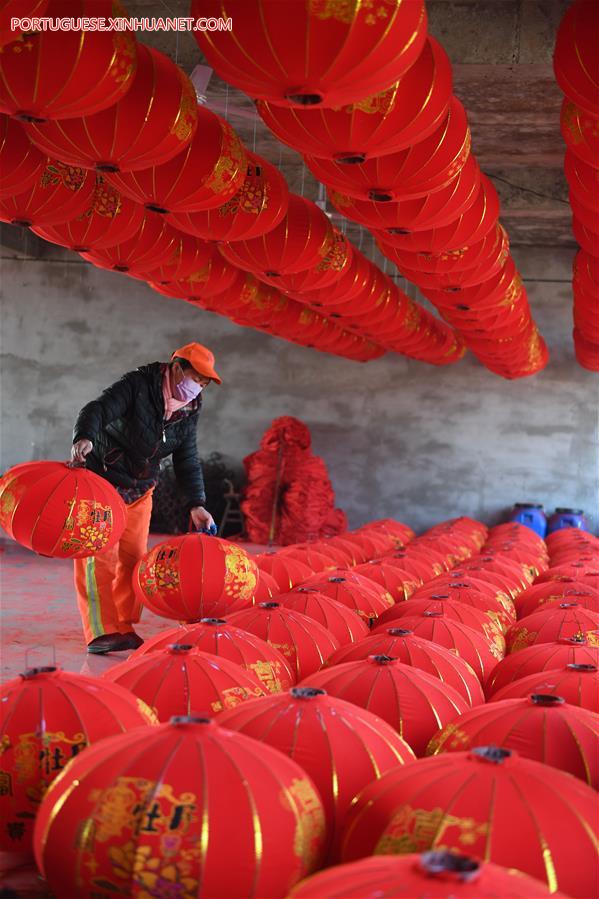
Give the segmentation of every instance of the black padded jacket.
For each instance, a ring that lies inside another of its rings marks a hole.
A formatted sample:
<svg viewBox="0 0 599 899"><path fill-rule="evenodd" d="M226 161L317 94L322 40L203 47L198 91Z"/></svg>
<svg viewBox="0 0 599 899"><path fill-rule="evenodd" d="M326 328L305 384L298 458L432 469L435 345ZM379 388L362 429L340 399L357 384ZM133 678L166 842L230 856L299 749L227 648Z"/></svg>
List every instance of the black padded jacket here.
<svg viewBox="0 0 599 899"><path fill-rule="evenodd" d="M202 468L197 448L196 429L201 403L199 398L176 412L167 422L164 417L165 410L162 389L162 379L166 363L155 362L125 374L96 399L85 405L78 415L73 434L73 442L83 438L89 439L93 445L92 451L86 458L87 467L123 490L145 492L157 483L160 459L172 454L175 473L180 487L187 499L189 508L205 504L205 494Z"/></svg>

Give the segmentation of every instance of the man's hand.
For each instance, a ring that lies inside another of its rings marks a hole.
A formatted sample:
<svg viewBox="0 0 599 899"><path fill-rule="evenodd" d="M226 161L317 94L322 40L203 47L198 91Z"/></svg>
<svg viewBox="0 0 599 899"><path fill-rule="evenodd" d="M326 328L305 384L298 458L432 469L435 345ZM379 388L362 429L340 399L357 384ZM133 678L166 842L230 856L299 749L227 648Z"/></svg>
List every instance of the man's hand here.
<svg viewBox="0 0 599 899"><path fill-rule="evenodd" d="M83 438L74 443L71 449L71 462L78 463L85 463L85 457L92 451L93 445L89 439Z"/></svg>
<svg viewBox="0 0 599 899"><path fill-rule="evenodd" d="M207 530L211 525L215 525L214 519L204 507L200 506L191 509L190 513L193 524L198 531L203 530Z"/></svg>

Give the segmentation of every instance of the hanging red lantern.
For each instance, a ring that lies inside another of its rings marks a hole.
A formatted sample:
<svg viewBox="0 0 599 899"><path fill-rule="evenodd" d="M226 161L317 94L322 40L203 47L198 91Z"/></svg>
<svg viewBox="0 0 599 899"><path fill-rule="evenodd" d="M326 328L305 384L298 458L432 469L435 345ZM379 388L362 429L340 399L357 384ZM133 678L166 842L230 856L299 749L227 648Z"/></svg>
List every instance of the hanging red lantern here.
<svg viewBox="0 0 599 899"><path fill-rule="evenodd" d="M328 218L314 203L295 194L290 194L288 210L285 216L277 226L266 234L249 240L239 240L229 244L222 245L220 249L225 258L234 265L251 272L263 272L268 275L285 274L293 273L316 266L328 254L334 240L334 232Z"/></svg>
<svg viewBox="0 0 599 899"><path fill-rule="evenodd" d="M252 604L257 575L256 564L240 546L222 539L197 533L171 538L153 547L137 564L132 578L137 597L157 615L178 620L192 621L211 616L217 617Z"/></svg>
<svg viewBox="0 0 599 899"><path fill-rule="evenodd" d="M25 191L36 183L47 160L31 142L20 123L3 114L0 114L0 197L10 196Z"/></svg>
<svg viewBox="0 0 599 899"><path fill-rule="evenodd" d="M144 212L142 207L122 195L111 185L107 184L102 175L96 175L96 185L87 208L75 218L54 225L34 226L30 229L40 237L52 243L66 247L76 252L87 252L97 249L103 249L132 238L138 231L144 219Z"/></svg>
<svg viewBox="0 0 599 899"><path fill-rule="evenodd" d="M567 704L599 713L599 668L596 664L570 663L563 667L537 672L518 679L500 688L489 698L489 702L521 698L537 693L562 697Z"/></svg>
<svg viewBox="0 0 599 899"><path fill-rule="evenodd" d="M429 275L442 275L446 277L458 273L466 272L468 279L472 270L496 273L505 265L509 249L509 240L507 234L501 225L497 224L487 235L480 240L455 249L450 249L449 243L444 251L430 253L426 251L413 252L399 248L393 248L393 257L401 269L416 273L425 273Z"/></svg>
<svg viewBox="0 0 599 899"><path fill-rule="evenodd" d="M406 741L417 756L423 755L429 740L438 728L438 721L449 723L468 709L468 704L457 691L422 670L400 663L397 659L384 655L374 655L365 659L333 666L320 671L303 680L301 686L323 689L330 695L350 702L375 714L391 725Z"/></svg>
<svg viewBox="0 0 599 899"><path fill-rule="evenodd" d="M166 285L179 284L184 280L195 276L202 277L214 254L214 245L208 242L176 230L176 240L171 255L167 260L157 267L153 265L145 274L135 272L130 275L142 280L150 280L153 285L162 286Z"/></svg>
<svg viewBox="0 0 599 899"><path fill-rule="evenodd" d="M316 620L334 635L340 644L354 643L369 633L368 625L356 612L344 605L319 592L317 588L307 587L298 587L295 592L281 594L277 600L286 608L294 610Z"/></svg>
<svg viewBox="0 0 599 899"><path fill-rule="evenodd" d="M581 209L578 209L578 215L573 208L572 227L572 231L575 239L582 249L591 254L597 255L599 243L599 230L593 221L592 227L588 226L592 223L585 223L580 216ZM573 207L575 204L571 196L570 201ZM592 216L596 219L596 213Z"/></svg>
<svg viewBox="0 0 599 899"><path fill-rule="evenodd" d="M374 275L375 268L372 263L354 246L349 266L334 283L325 289L314 288L306 291L303 298L314 308L328 309L333 305L339 302L343 303L358 296L370 283Z"/></svg>
<svg viewBox="0 0 599 899"><path fill-rule="evenodd" d="M593 712L568 705L562 696L547 694L533 694L522 698L508 699L471 709L433 736L428 747L427 754L436 755L440 753L470 750L477 746L490 745L517 750L520 756L538 761L571 774L596 789L599 782L599 757L596 750L599 736L599 716Z"/></svg>
<svg viewBox="0 0 599 899"><path fill-rule="evenodd" d="M371 626L383 612L394 604L393 597L380 585L374 581L346 569L339 569L331 574L316 574L304 582L303 587L313 587L323 594L337 601L351 609L363 618Z"/></svg>
<svg viewBox="0 0 599 899"><path fill-rule="evenodd" d="M179 246L180 234L154 213L146 212L136 233L131 237L113 245L81 253L81 257L98 267L147 278L149 277L149 272L158 269L172 258Z"/></svg>
<svg viewBox="0 0 599 899"><path fill-rule="evenodd" d="M30 33L25 37L8 45L0 60L0 111L27 122L43 122L49 119L62 119L93 113L111 106L126 94L132 83L137 64L137 46L134 36L127 32L103 30L74 30L43 30ZM108 21L110 17L125 11L110 0L50 0L44 14L53 19L100 17Z"/></svg>
<svg viewBox="0 0 599 899"><path fill-rule="evenodd" d="M186 74L166 56L155 49L138 44L138 66L130 88L121 100L103 111L92 114L83 113L79 117L28 125L27 132L32 140L42 151L72 164L107 172L132 171L163 163L180 153L190 143L197 127L197 103L194 88Z"/></svg>
<svg viewBox="0 0 599 899"><path fill-rule="evenodd" d="M102 677L128 690L140 699L154 711L160 721L166 722L173 716L190 715L198 711L215 715L242 702L266 695L268 691L256 675L224 657L201 651L188 644L171 644L165 649L158 649L148 654L116 665L104 672Z"/></svg>
<svg viewBox="0 0 599 899"><path fill-rule="evenodd" d="M568 148L565 155L564 172L571 191L576 198L578 202L599 212L599 201L597 197L597 189L599 185L599 168L586 162L574 153L572 149Z"/></svg>
<svg viewBox="0 0 599 899"><path fill-rule="evenodd" d="M448 114L440 126L426 138L402 150L350 166L309 155L304 156L307 166L317 179L338 191L365 200L386 202L417 198L447 187L459 173L470 155L471 139L465 111L461 103L453 96Z"/></svg>
<svg viewBox="0 0 599 899"><path fill-rule="evenodd" d="M251 609L247 609L229 616L229 623L255 634L268 642L283 654L298 681L318 670L331 653L339 647L339 642L333 634L312 618L286 607L277 602L261 603Z"/></svg>
<svg viewBox="0 0 599 899"><path fill-rule="evenodd" d="M462 850L466 845L473 855L524 872L547 883L551 892L561 890L570 896L583 898L592 895L597 876L597 857L593 847L596 818L596 794L590 787L568 774L508 750L495 747L478 747L472 751L442 754L388 772L364 789L349 811L342 847L342 859L348 861L371 854L385 855L428 850L437 848ZM572 866L572 852L575 845L579 864ZM513 836L517 821L517 840Z"/></svg>
<svg viewBox="0 0 599 899"><path fill-rule="evenodd" d="M286 293L303 301L305 293L326 288L340 279L350 268L353 252L352 245L342 232L335 228L332 243L326 255L312 268L292 274L282 275L275 278L269 278L268 282L273 284Z"/></svg>
<svg viewBox="0 0 599 899"><path fill-rule="evenodd" d="M15 28L11 27L13 18L23 19L42 16L49 1L50 0L4 0L0 14L0 47L22 38L23 32L19 27Z"/></svg>
<svg viewBox="0 0 599 899"><path fill-rule="evenodd" d="M599 118L599 104L597 96L597 86L599 82L599 61L597 57L597 43L599 39L599 7L591 0L579 0L569 6L560 24L557 34L553 62L556 79L565 95L592 115Z"/></svg>
<svg viewBox="0 0 599 899"><path fill-rule="evenodd" d="M420 584L420 580L402 569L386 563L385 559L368 561L354 568L353 572L377 583L384 588L386 592L390 594L395 602L406 600L412 596Z"/></svg>
<svg viewBox="0 0 599 899"><path fill-rule="evenodd" d="M498 899L509 896L513 899L539 899L552 896L556 899L566 899L565 894L551 891L541 882L514 869L509 869L452 851L438 850L419 854L411 853L400 856L374 856L348 864L331 867L298 884L289 894L289 899L345 899L350 895L356 899L375 899L386 894L398 899L446 899L450 896L462 899Z"/></svg>
<svg viewBox="0 0 599 899"><path fill-rule="evenodd" d="M109 173L108 177L117 188L147 209L160 214L195 211L215 208L230 200L240 188L245 178L248 160L243 144L227 121L200 105L197 111L198 126L192 139L183 150L171 159L137 171Z"/></svg>
<svg viewBox="0 0 599 899"><path fill-rule="evenodd" d="M207 263L197 270L187 279L171 281L165 286L152 281L148 282L153 289L168 296L184 299L193 304L201 305L201 308L211 309L214 302L218 312L218 303L231 296L238 296L246 284L248 275L225 261L215 245Z"/></svg>
<svg viewBox="0 0 599 899"><path fill-rule="evenodd" d="M247 163L244 180L234 196L217 207L194 212L179 212L170 214L168 221L180 230L208 240L231 241L256 238L274 229L285 215L288 207L289 190L285 179L276 167L263 157L247 151Z"/></svg>
<svg viewBox="0 0 599 899"><path fill-rule="evenodd" d="M505 656L506 644L501 627L495 622L490 619L484 611L474 606L454 601L445 596L441 598L413 598L405 602L398 603L386 612L381 618L377 625L391 625L401 627L401 619L409 617L419 617L424 618L444 616L452 620L460 622L481 634L489 644L494 645L501 654Z"/></svg>
<svg viewBox="0 0 599 899"><path fill-rule="evenodd" d="M85 558L117 543L125 527L126 511L122 499L111 484L91 471L59 462L35 461L14 466L7 471L0 480L0 524L13 540L41 555L59 558Z"/></svg>
<svg viewBox="0 0 599 899"><path fill-rule="evenodd" d="M560 120L561 133L569 149L579 158L592 166L596 165L599 149L599 130L597 116L591 114L578 106L566 97L562 105Z"/></svg>
<svg viewBox="0 0 599 899"><path fill-rule="evenodd" d="M324 810L313 782L295 762L268 746L223 728L204 717L183 717L158 727L104 740L101 746L88 749L51 788L39 812L34 839L37 864L58 899L74 899L100 890L127 893L197 896L200 890L213 897L252 895L274 898L285 894L293 884L319 866L324 845ZM235 848L235 864L225 863L232 844ZM206 821L210 821L210 839L206 841ZM82 836L81 821L90 822ZM119 816L113 815L119 797Z"/></svg>
<svg viewBox="0 0 599 899"><path fill-rule="evenodd" d="M95 188L95 179L92 174L81 168L75 168L48 158L37 174L37 178L24 192L3 197L0 201L0 220L25 227L51 225L67 221L80 215L89 207Z"/></svg>
<svg viewBox="0 0 599 899"><path fill-rule="evenodd" d="M561 638L554 642L536 644L509 655L497 665L487 683L485 689L487 696L492 697L503 687L530 675L543 672L569 664L580 664L599 665L599 647L591 644L583 637Z"/></svg>
<svg viewBox="0 0 599 899"><path fill-rule="evenodd" d="M294 687L287 693L248 704L245 710L240 708L224 713L220 723L224 726L273 747L293 759L312 779L323 801L327 825L329 857L334 855L345 816L351 801L363 788L391 768L415 761L412 750L393 728L380 718L354 704L327 695L324 690L307 687Z"/></svg>
<svg viewBox="0 0 599 899"><path fill-rule="evenodd" d="M361 5L347 9L336 5L292 0L283 6L256 0L193 0L190 15L229 18L234 22L231 31L195 31L194 36L207 60L221 78L253 97L291 106L337 106L354 102L389 87L418 60L426 38L426 12L422 0L407 3L385 0L376 11Z"/></svg>
<svg viewBox="0 0 599 899"><path fill-rule="evenodd" d="M412 631L397 626L383 629L353 644L343 646L332 654L326 662L326 668L340 664L366 659L373 655L383 655L398 659L401 663L417 668L437 678L458 692L470 707L484 702L484 696L480 682L474 671L469 664L446 648L427 640L416 637Z"/></svg>
<svg viewBox="0 0 599 899"><path fill-rule="evenodd" d="M185 625L163 631L146 641L132 656L132 660L153 652L166 649L173 644L189 645L196 649L235 663L255 676L267 691L274 693L289 689L295 682L295 677L281 653L268 643L253 634L231 625L225 619L203 618L197 623Z"/></svg>
<svg viewBox="0 0 599 899"><path fill-rule="evenodd" d="M519 651L531 645L541 643L552 643L562 638L573 637L585 637L591 645L599 645L599 614L580 607L575 603L567 602L560 602L558 608L547 612L540 610L535 612L520 620L510 627L506 634L507 649L511 653Z"/></svg>
<svg viewBox="0 0 599 899"><path fill-rule="evenodd" d="M88 746L108 736L159 722L148 706L132 697L126 690L111 684L104 687L97 679L67 672L50 666L30 669L17 678L7 681L0 689L0 740L2 751L0 806L3 824L0 830L0 848L5 852L31 853L33 826L36 813L48 787L71 760Z"/></svg>
<svg viewBox="0 0 599 899"><path fill-rule="evenodd" d="M349 164L361 163L368 159L400 150L425 138L440 125L447 112L451 96L452 85L451 64L442 46L429 35L417 60L394 84L379 93L345 106L330 108L318 108L285 106L258 100L256 105L259 115L278 139L300 152Z"/></svg>
<svg viewBox="0 0 599 899"><path fill-rule="evenodd" d="M575 353L577 361L581 366L590 371L599 371L599 344L591 341L585 338L578 328L574 328L573 333L573 338Z"/></svg>
<svg viewBox="0 0 599 899"><path fill-rule="evenodd" d="M259 568L271 575L275 580L279 588L279 592L283 593L290 590L295 586L302 583L313 575L313 571L311 567L300 560L292 558L288 553L270 551L254 555L254 561Z"/></svg>

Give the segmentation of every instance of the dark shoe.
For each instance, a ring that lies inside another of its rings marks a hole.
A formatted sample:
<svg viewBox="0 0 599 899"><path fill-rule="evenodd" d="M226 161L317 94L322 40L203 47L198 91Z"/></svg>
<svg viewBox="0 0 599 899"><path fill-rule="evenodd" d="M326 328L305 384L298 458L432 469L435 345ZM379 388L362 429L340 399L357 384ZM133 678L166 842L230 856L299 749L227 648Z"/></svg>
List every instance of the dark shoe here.
<svg viewBox="0 0 599 899"><path fill-rule="evenodd" d="M127 643L126 649L133 650L138 648L143 645L144 641L138 634L133 631L120 635Z"/></svg>
<svg viewBox="0 0 599 899"><path fill-rule="evenodd" d="M117 633L112 633L99 636L90 642L87 647L87 653L102 654L112 652L116 652L131 649L130 636Z"/></svg>

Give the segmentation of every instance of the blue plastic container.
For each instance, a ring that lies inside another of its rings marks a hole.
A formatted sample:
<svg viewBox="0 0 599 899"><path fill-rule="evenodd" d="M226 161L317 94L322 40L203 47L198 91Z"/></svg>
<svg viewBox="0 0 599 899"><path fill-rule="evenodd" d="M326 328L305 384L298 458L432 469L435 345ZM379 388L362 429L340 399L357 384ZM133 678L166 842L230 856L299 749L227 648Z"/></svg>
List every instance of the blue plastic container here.
<svg viewBox="0 0 599 899"><path fill-rule="evenodd" d="M588 522L582 510L558 507L548 520L548 525L547 534L565 528L575 528L585 531L589 531L589 527Z"/></svg>
<svg viewBox="0 0 599 899"><path fill-rule="evenodd" d="M513 507L508 520L520 523L534 531L542 538L546 537L548 523L542 504L520 503L516 503Z"/></svg>

